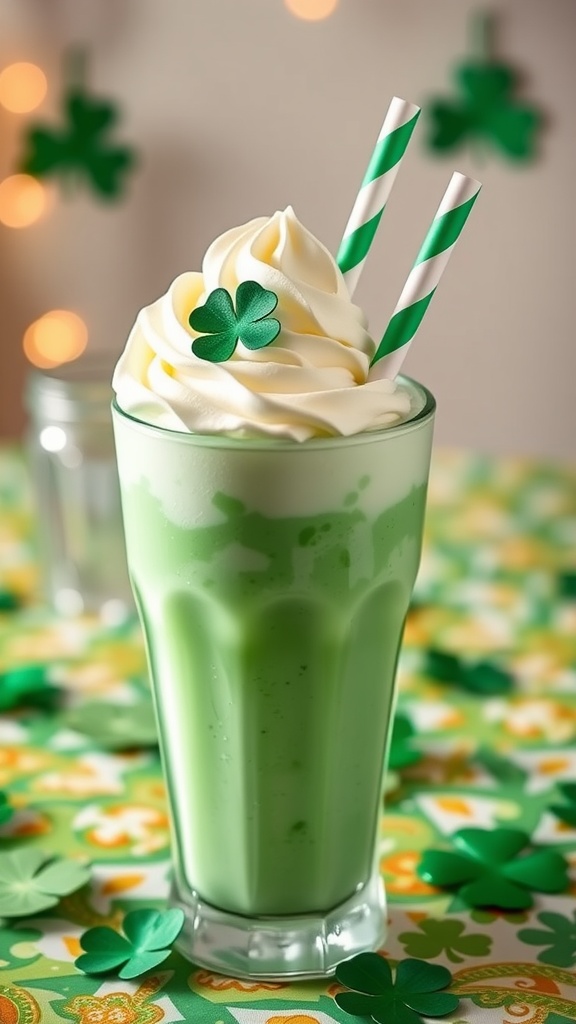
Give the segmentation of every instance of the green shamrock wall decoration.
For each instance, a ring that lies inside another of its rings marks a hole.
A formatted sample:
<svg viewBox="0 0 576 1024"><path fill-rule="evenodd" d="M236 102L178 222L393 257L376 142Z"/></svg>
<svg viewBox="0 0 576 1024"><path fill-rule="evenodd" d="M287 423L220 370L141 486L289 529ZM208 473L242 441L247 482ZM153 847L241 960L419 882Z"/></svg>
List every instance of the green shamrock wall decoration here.
<svg viewBox="0 0 576 1024"><path fill-rule="evenodd" d="M88 974L103 974L118 970L118 977L122 979L132 979L161 964L170 954L170 947L178 936L184 924L184 914L182 910L175 908L165 911L141 909L127 913L123 922L124 936L110 927L94 927L83 933L79 942L85 953L75 960L75 967Z"/></svg>
<svg viewBox="0 0 576 1024"><path fill-rule="evenodd" d="M20 607L21 602L17 594L13 591L4 587L0 587L0 612L7 612L14 611Z"/></svg>
<svg viewBox="0 0 576 1024"><path fill-rule="evenodd" d="M569 601L576 601L576 572L567 571L558 575L558 590L560 598Z"/></svg>
<svg viewBox="0 0 576 1024"><path fill-rule="evenodd" d="M451 153L469 142L478 153L487 151L489 147L518 162L528 162L536 156L536 137L543 123L543 115L534 107L516 98L517 76L513 68L493 58L494 15L479 13L472 20L472 33L475 43L475 53L471 58L456 67L454 76L459 95L453 98L435 98L426 104L429 125L428 146L437 153Z"/></svg>
<svg viewBox="0 0 576 1024"><path fill-rule="evenodd" d="M19 171L41 178L55 176L65 184L83 180L101 198L110 200L119 198L124 188L126 175L135 164L135 154L132 148L114 143L109 136L118 119L118 106L111 101L96 98L89 93L82 80L84 76L84 57L75 51L68 58L67 62L70 69L69 82L62 99L63 123L58 127L34 122L25 133L25 150L19 165Z"/></svg>
<svg viewBox="0 0 576 1024"><path fill-rule="evenodd" d="M402 960L397 965L394 981L389 961L375 953L362 953L340 964L336 970L336 980L354 991L335 994L335 1001L340 1008L353 1015L369 1017L378 1024L421 1024L420 1014L429 1017L440 1017L452 1012L458 1007L459 999L456 995L441 991L453 980L450 971L443 966L433 965L417 959Z"/></svg>
<svg viewBox="0 0 576 1024"><path fill-rule="evenodd" d="M547 893L560 893L568 886L568 864L562 855L550 849L525 852L531 841L528 834L520 830L504 828L493 829L465 828L454 833L452 837L455 850L430 850L425 852L417 869L421 878L430 884L457 892L460 898L471 907L498 907L505 910L525 909L533 905L532 891Z"/></svg>
<svg viewBox="0 0 576 1024"><path fill-rule="evenodd" d="M281 330L281 322L269 316L276 308L278 299L274 292L265 289L255 281L243 281L236 290L236 310L230 293L225 288L217 288L207 297L205 305L197 307L190 315L189 322L193 330L203 335L192 342L192 351L199 358L213 362L221 362L230 358L235 351L238 341L251 350L256 350L267 346L273 342Z"/></svg>

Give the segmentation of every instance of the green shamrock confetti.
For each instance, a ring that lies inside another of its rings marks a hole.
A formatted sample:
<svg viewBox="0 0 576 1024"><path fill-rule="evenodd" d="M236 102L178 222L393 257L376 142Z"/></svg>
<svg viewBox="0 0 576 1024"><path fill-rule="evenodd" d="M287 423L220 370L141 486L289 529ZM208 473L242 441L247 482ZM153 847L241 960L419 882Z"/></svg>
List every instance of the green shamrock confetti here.
<svg viewBox="0 0 576 1024"><path fill-rule="evenodd" d="M19 848L0 854L0 916L13 917L23 917L40 912L56 905L61 897L76 891L90 879L90 873L88 867L74 860L56 857L36 848Z"/></svg>
<svg viewBox="0 0 576 1024"><path fill-rule="evenodd" d="M2 791L0 791L0 826L2 826L12 818L14 810L6 794Z"/></svg>
<svg viewBox="0 0 576 1024"><path fill-rule="evenodd" d="M62 724L67 728L82 734L104 749L113 750L122 750L140 747L154 747L158 744L156 724L152 702L148 700L141 700L131 704L101 701L89 701L72 708L62 716Z"/></svg>
<svg viewBox="0 0 576 1024"><path fill-rule="evenodd" d="M339 983L354 991L336 994L335 999L338 1006L346 1012L358 1016L369 1016L378 1024L421 1024L419 1015L440 1017L452 1012L458 1007L459 999L456 995L441 991L453 980L450 971L443 966L433 965L417 959L409 959L398 962L394 981L389 962L376 953L362 953L342 963L336 968L336 977Z"/></svg>
<svg viewBox="0 0 576 1024"><path fill-rule="evenodd" d="M543 911L537 915L538 920L547 928L542 930L530 928L520 930L517 937L525 943L531 945L548 947L537 955L537 960L543 963L550 964L561 967L573 967L576 963L576 910L574 910L572 919L551 911Z"/></svg>
<svg viewBox="0 0 576 1024"><path fill-rule="evenodd" d="M523 852L530 842L528 834L520 830L503 828L494 829L466 828L458 831L452 837L456 850L430 850L425 852L417 869L421 879L438 887L457 891L460 898L471 907L497 907L507 910L525 909L533 905L532 891L557 894L568 886L568 864L561 854L551 850L539 850L529 853Z"/></svg>
<svg viewBox="0 0 576 1024"><path fill-rule="evenodd" d="M398 937L409 956L431 959L440 956L443 952L452 963L461 963L468 957L481 957L489 955L493 939L489 936L479 933L465 934L466 924L458 919L439 919L429 918L417 923L419 932L402 932Z"/></svg>
<svg viewBox="0 0 576 1024"><path fill-rule="evenodd" d="M20 598L12 591L4 587L0 587L0 612L6 612L13 611L19 608L21 603Z"/></svg>
<svg viewBox="0 0 576 1024"><path fill-rule="evenodd" d="M203 335L192 342L193 353L200 358L213 362L220 362L229 359L235 351L238 341L251 350L261 349L272 343L281 331L281 324L277 319L269 317L277 305L278 299L274 292L265 289L255 281L244 281L238 287L236 293L236 311L229 291L223 288L217 288L208 296L205 304L193 310L189 318L190 327Z"/></svg>
<svg viewBox="0 0 576 1024"><path fill-rule="evenodd" d="M481 12L473 21L476 55L456 68L454 76L460 95L453 99L436 98L429 104L430 130L428 141L430 148L442 153L454 151L468 141L478 146L489 144L511 159L525 162L535 157L536 135L543 122L542 114L532 106L518 101L514 95L517 85L517 76L513 68L506 64L496 62L492 56L493 46L494 16Z"/></svg>
<svg viewBox="0 0 576 1024"><path fill-rule="evenodd" d="M558 587L560 597L569 601L576 601L576 571L561 573L558 578Z"/></svg>
<svg viewBox="0 0 576 1024"><path fill-rule="evenodd" d="M0 674L0 713L22 705L32 703L44 706L52 701L58 691L50 684L48 673L48 667L42 664L31 664L20 666Z"/></svg>
<svg viewBox="0 0 576 1024"><path fill-rule="evenodd" d="M410 745L415 731L409 719L404 715L400 713L395 716L391 738L388 765L389 769L396 771L414 764L421 760L422 756L421 752Z"/></svg>
<svg viewBox="0 0 576 1024"><path fill-rule="evenodd" d="M504 669L486 660L475 661L461 658L454 654L431 647L426 653L423 671L427 676L439 681L456 685L471 693L486 696L504 695L510 693L514 686L514 680L510 673Z"/></svg>
<svg viewBox="0 0 576 1024"><path fill-rule="evenodd" d="M551 811L564 822L576 829L576 782L564 782L557 784L557 788L561 795L567 802L563 804L555 804L550 807Z"/></svg>
<svg viewBox="0 0 576 1024"><path fill-rule="evenodd" d="M170 948L182 929L184 922L184 914L182 910L176 908L165 911L141 909L127 913L123 922L124 935L108 927L96 927L88 930L81 936L80 945L86 952L75 961L75 966L87 974L104 974L120 968L118 977L125 980L135 978L162 963L170 954Z"/></svg>
<svg viewBox="0 0 576 1024"><path fill-rule="evenodd" d="M505 785L523 790L528 777L527 771L489 746L480 746L474 756L475 760L492 774L497 781Z"/></svg>
<svg viewBox="0 0 576 1024"><path fill-rule="evenodd" d="M25 135L25 150L19 169L23 172L40 178L56 176L63 180L83 179L95 193L107 200L117 198L123 190L125 176L135 163L135 154L131 148L111 143L108 137L118 118L118 109L114 103L91 96L80 80L84 77L83 55L75 52L67 58L71 71L71 82L64 95L62 103L64 122L59 128L33 123Z"/></svg>

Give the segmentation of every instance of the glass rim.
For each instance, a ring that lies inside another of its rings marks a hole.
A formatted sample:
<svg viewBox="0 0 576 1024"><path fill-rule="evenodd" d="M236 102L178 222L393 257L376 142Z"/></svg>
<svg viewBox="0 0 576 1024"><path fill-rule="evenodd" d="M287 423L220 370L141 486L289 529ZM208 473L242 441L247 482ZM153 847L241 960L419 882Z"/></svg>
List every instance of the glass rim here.
<svg viewBox="0 0 576 1024"><path fill-rule="evenodd" d="M170 437L176 442L187 444L193 443L200 446L250 450L262 449L279 451L352 446L356 444L374 443L387 437L393 437L416 430L433 416L436 408L436 400L428 388L413 378L399 374L397 380L406 382L422 392L425 399L423 407L412 416L395 425L388 426L349 435L315 436L302 441L292 439L269 436L241 437L223 434L177 431L172 429L152 424L121 408L115 395L111 403L113 414L144 431L160 437Z"/></svg>

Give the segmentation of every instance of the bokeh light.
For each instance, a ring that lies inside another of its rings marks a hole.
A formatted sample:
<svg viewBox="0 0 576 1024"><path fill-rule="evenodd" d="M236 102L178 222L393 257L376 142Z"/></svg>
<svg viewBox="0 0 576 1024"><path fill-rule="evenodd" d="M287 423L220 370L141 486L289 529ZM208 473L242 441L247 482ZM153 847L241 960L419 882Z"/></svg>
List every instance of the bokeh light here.
<svg viewBox="0 0 576 1024"><path fill-rule="evenodd" d="M14 174L0 182L0 222L11 228L24 228L29 226L39 219L45 211L47 206L47 193L42 184L34 177L24 174Z"/></svg>
<svg viewBox="0 0 576 1024"><path fill-rule="evenodd" d="M286 6L289 11L297 17L304 20L317 21L328 17L333 13L337 6L339 0L284 0Z"/></svg>
<svg viewBox="0 0 576 1024"><path fill-rule="evenodd" d="M17 62L5 67L0 74L0 104L12 113L27 113L38 107L45 97L47 90L47 80L43 70L34 64L26 62Z"/></svg>
<svg viewBox="0 0 576 1024"><path fill-rule="evenodd" d="M53 453L62 451L66 445L66 433L62 427L55 425L49 425L42 429L39 436L40 445L47 451Z"/></svg>
<svg viewBox="0 0 576 1024"><path fill-rule="evenodd" d="M50 368L75 359L84 351L88 338L88 331L85 323L77 314L66 310L54 310L47 313L30 325L24 334L23 347L25 355L32 364L40 368Z"/></svg>

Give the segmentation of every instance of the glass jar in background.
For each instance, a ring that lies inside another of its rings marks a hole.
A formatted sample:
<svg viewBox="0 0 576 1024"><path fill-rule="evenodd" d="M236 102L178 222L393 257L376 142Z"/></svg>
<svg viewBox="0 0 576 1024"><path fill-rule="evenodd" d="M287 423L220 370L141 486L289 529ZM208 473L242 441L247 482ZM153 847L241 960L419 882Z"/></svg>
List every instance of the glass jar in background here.
<svg viewBox="0 0 576 1024"><path fill-rule="evenodd" d="M29 444L31 470L36 499L36 513L40 560L46 598L63 615L77 615L84 612L100 614L105 622L118 623L133 611L133 605L127 572L110 406L112 394L110 384L114 357L89 356L53 369L31 371L27 382L26 403L30 421Z"/></svg>

